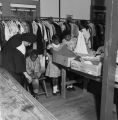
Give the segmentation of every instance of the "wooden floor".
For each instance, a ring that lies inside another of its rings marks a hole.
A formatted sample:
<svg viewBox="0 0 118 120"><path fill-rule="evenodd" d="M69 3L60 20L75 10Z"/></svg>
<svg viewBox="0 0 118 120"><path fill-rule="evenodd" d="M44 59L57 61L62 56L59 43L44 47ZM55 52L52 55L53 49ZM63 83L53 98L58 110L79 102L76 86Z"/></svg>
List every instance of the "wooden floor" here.
<svg viewBox="0 0 118 120"><path fill-rule="evenodd" d="M65 99L62 98L61 95L54 96L52 95L51 86L48 85L48 90L49 96L47 99L45 95L43 95L39 96L39 97L38 101L46 108L59 120L97 120L95 104L93 95L92 94L87 92L82 92L84 91L80 88L76 86L76 91L67 91L67 98ZM116 120L116 114L117 113L113 112L114 116L113 120Z"/></svg>

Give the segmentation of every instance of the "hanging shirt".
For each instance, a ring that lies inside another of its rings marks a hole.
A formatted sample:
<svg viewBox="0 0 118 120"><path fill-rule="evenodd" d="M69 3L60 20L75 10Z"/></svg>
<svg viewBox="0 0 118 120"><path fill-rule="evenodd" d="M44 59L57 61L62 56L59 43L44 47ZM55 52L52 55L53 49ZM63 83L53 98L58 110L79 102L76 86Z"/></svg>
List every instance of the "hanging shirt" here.
<svg viewBox="0 0 118 120"><path fill-rule="evenodd" d="M37 35L35 34L37 34L38 26L36 22L34 21L32 22L33 34Z"/></svg>
<svg viewBox="0 0 118 120"><path fill-rule="evenodd" d="M83 33L79 31L78 40L77 39L77 44L74 51L76 53L88 54L88 52L85 40Z"/></svg>
<svg viewBox="0 0 118 120"><path fill-rule="evenodd" d="M85 41L89 48L91 48L91 47L90 34L89 29L84 29L86 28L82 29L83 34Z"/></svg>

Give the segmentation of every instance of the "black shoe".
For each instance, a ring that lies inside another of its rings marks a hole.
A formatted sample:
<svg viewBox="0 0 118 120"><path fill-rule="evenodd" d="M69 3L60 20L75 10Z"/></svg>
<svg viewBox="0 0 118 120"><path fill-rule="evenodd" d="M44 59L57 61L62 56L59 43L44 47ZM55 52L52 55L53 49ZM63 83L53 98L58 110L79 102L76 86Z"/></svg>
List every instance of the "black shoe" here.
<svg viewBox="0 0 118 120"><path fill-rule="evenodd" d="M54 96L57 96L58 93L53 93Z"/></svg>
<svg viewBox="0 0 118 120"><path fill-rule="evenodd" d="M73 92L74 91L76 90L74 86L71 88Z"/></svg>

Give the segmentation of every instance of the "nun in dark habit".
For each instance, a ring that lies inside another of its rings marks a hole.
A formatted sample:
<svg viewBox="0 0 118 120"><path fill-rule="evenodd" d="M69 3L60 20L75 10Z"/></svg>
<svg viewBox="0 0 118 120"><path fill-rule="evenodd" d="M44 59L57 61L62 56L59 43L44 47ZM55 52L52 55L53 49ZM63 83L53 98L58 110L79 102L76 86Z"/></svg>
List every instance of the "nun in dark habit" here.
<svg viewBox="0 0 118 120"><path fill-rule="evenodd" d="M17 34L10 38L6 43L3 48L2 53L2 62L3 68L4 68L20 83L23 87L25 80L24 82L22 78L25 77L28 81L30 84L32 81L31 77L27 74L26 69L26 58L25 60L26 47L30 45L31 44L36 41L36 36L32 34L28 33L23 33L25 34Z"/></svg>

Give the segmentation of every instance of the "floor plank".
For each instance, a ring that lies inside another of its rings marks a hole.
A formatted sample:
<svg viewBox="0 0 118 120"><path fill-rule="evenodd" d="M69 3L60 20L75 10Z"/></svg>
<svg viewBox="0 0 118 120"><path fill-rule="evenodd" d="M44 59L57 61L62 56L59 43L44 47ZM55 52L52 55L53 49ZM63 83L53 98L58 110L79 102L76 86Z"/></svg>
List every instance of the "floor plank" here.
<svg viewBox="0 0 118 120"><path fill-rule="evenodd" d="M76 86L76 91L67 91L67 95L66 99L64 99L60 96L62 95L53 96L52 93L51 88L48 84L48 92L50 95L47 99L45 95L43 95L39 96L38 101L47 109L59 120L97 120L95 104L93 94L86 92L82 92L84 91L80 88ZM116 120L116 114L114 114L114 120Z"/></svg>

